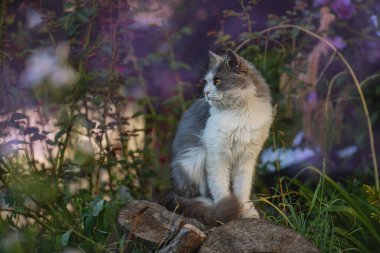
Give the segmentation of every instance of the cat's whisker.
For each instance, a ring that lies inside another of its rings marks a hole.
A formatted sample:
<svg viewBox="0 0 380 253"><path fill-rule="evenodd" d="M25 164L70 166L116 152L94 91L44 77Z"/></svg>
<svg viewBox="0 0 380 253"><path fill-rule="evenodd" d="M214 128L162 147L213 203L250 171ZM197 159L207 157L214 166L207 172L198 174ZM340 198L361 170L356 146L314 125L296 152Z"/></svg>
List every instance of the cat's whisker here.
<svg viewBox="0 0 380 253"><path fill-rule="evenodd" d="M206 72L208 70L207 67L199 63L198 63L192 59L190 58L187 59L192 62L195 66L199 67L201 70Z"/></svg>
<svg viewBox="0 0 380 253"><path fill-rule="evenodd" d="M195 98L193 99L185 100L185 103L195 102L199 100L202 100L202 98Z"/></svg>
<svg viewBox="0 0 380 253"><path fill-rule="evenodd" d="M194 102L200 100L205 100L205 96L202 94L199 95L192 99L188 99L184 101L186 102Z"/></svg>

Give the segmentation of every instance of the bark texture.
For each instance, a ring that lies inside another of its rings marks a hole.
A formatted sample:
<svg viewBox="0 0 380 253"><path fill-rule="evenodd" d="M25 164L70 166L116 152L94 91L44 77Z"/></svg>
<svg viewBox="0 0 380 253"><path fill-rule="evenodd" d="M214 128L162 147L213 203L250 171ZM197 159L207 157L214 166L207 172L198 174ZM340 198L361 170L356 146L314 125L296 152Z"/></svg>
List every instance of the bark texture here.
<svg viewBox="0 0 380 253"><path fill-rule="evenodd" d="M264 219L241 219L216 228L210 234L207 239L202 245L199 251L200 253L243 252L270 252L293 253L297 252L308 253L315 253L319 252L309 241L292 230Z"/></svg>
<svg viewBox="0 0 380 253"><path fill-rule="evenodd" d="M118 223L119 229L118 234L123 233L127 234L127 239L125 243L125 252L129 252L133 246L131 242L141 246L148 251L157 251L162 253L173 252L200 252L204 253L235 252L252 252L311 253L315 253L319 252L309 241L292 230L264 219L244 219L231 222L215 228L207 228L200 222L194 219L187 218L167 210L158 204L146 201L136 200L130 202L126 207L121 210L118 217ZM115 246L115 240L109 244Z"/></svg>

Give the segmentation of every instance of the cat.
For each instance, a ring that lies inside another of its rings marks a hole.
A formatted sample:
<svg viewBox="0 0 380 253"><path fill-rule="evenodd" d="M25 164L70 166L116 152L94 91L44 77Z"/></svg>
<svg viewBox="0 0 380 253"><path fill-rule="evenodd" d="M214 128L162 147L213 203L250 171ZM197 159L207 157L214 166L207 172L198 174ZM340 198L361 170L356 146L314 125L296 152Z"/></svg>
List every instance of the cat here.
<svg viewBox="0 0 380 253"><path fill-rule="evenodd" d="M250 198L252 182L255 172L256 161L264 143L268 137L273 117L273 111L269 87L257 69L250 63L231 50L227 50L226 54L221 56L209 51L210 62L209 68L204 78L204 98L195 101L182 117L175 135L172 148L171 178L174 189L165 196L161 202L171 211L178 211L186 216L197 218L205 224L211 226L216 226L238 218L260 218Z"/></svg>

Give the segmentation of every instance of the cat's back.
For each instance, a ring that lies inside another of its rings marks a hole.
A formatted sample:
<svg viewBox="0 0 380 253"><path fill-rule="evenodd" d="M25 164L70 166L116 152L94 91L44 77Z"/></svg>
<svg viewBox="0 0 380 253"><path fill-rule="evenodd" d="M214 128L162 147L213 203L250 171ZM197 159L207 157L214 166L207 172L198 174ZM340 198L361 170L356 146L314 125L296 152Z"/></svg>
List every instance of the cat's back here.
<svg viewBox="0 0 380 253"><path fill-rule="evenodd" d="M174 139L173 146L173 151L174 153L179 149L201 145L201 137L203 133L207 121L210 116L210 111L209 113L210 106L205 99L200 99L195 101L183 115L181 119Z"/></svg>

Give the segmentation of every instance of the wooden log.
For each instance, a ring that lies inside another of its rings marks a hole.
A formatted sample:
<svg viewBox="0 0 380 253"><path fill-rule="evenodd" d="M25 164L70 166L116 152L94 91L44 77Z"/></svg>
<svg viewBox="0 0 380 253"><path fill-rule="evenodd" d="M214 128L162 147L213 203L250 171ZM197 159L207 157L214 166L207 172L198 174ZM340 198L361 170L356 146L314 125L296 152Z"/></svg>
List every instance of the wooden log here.
<svg viewBox="0 0 380 253"><path fill-rule="evenodd" d="M158 204L146 201L140 201L136 200L131 202L124 208L120 212L118 218L118 224L122 233L128 234L125 248L127 253L131 248L130 241L138 242L146 251L157 251L161 253L174 252L190 252L197 250L202 253L237 252L251 252L312 253L317 253L318 251L309 241L294 231L288 228L264 219L249 219L237 220L212 229L207 229L201 222L170 212Z"/></svg>
<svg viewBox="0 0 380 253"><path fill-rule="evenodd" d="M174 252L190 252L188 251L182 251L181 247L189 248L193 249L195 247L190 245L192 244L198 246L202 243L206 236L202 231L206 230L205 226L199 221L185 217L169 211L165 208L156 203L134 200L129 203L126 207L121 210L118 216L118 224L122 232L129 234L128 237L127 244L131 239L136 240L149 250L155 250L161 247L167 246L170 241L174 241L175 236L179 234L180 238L176 238L177 242L182 244L175 246L177 251Z"/></svg>
<svg viewBox="0 0 380 253"><path fill-rule="evenodd" d="M184 252L182 253L192 252L198 248L206 238L206 234L205 233L201 231L193 225L189 224L185 224L179 231L177 234L166 246L159 250L159 253L163 253Z"/></svg>
<svg viewBox="0 0 380 253"><path fill-rule="evenodd" d="M202 245L198 253L248 252L252 253L267 252L296 253L315 253L319 252L309 241L289 228L279 225L264 219L244 219L231 222L225 225L215 228Z"/></svg>

